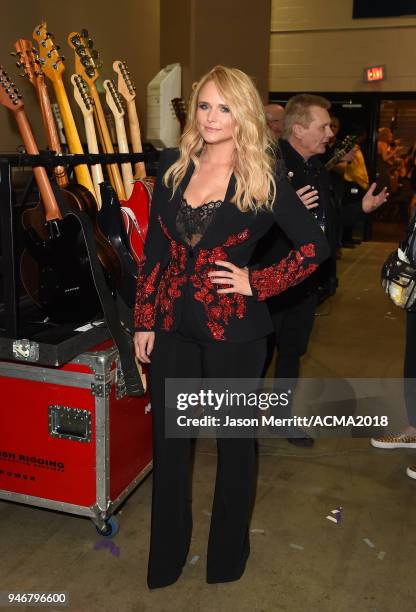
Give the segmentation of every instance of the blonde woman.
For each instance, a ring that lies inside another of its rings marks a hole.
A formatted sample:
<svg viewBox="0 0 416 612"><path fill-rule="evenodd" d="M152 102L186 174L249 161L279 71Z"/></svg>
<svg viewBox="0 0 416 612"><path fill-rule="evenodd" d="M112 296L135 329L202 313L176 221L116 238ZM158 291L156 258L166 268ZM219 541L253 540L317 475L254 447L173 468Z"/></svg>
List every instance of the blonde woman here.
<svg viewBox="0 0 416 612"><path fill-rule="evenodd" d="M187 122L178 150L167 150L162 154L152 202L150 223L142 262L140 266L135 311L135 343L137 358L150 366L150 383L153 418L154 463L151 538L147 585L152 588L173 584L180 575L189 550L192 529L190 468L191 440L165 437L165 378L255 378L261 375L266 353L266 336L273 330L265 299L305 280L330 253L323 233L286 180L277 180L274 171L273 142L267 128L261 99L250 78L240 70L216 66L196 84L190 101ZM207 582L213 583L237 580L243 574L249 553L249 524L255 477L255 439L217 438L218 462L207 558ZM256 244L274 222L278 222L295 246L287 257L264 269L249 269L248 264Z"/></svg>

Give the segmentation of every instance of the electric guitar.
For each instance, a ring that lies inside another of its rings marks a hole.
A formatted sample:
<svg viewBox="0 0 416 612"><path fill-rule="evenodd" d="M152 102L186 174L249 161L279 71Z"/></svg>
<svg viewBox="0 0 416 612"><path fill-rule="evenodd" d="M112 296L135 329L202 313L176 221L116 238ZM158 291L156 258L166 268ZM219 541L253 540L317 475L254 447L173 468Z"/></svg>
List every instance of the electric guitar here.
<svg viewBox="0 0 416 612"><path fill-rule="evenodd" d="M70 46L75 52L75 70L77 74L82 75L88 86L92 98L94 102L94 115L96 120L100 142L105 153L114 153L114 149L97 89L95 83L99 76L98 69L101 65L98 52L93 47L93 42L86 30L82 30L81 33L73 32L68 36L68 42ZM119 200L125 200L126 196L119 169L116 163L108 164L108 170L111 182L116 190Z"/></svg>
<svg viewBox="0 0 416 612"><path fill-rule="evenodd" d="M40 166L32 168L43 203L46 232L46 238L39 236L34 227L28 227L25 235L27 248L30 255L21 259L21 276L23 285L30 296L52 320L59 323L89 320L99 312L100 306L79 226L71 217L63 218L45 169ZM25 113L22 98L17 89L4 70L0 66L0 103L12 112L27 152L32 155L39 155L39 152L30 125Z"/></svg>
<svg viewBox="0 0 416 612"><path fill-rule="evenodd" d="M68 150L67 141L64 130L64 127L58 104L55 102L50 104L51 106L55 121L58 132L59 138L63 152L67 152Z"/></svg>
<svg viewBox="0 0 416 612"><path fill-rule="evenodd" d="M127 202L121 202L123 217L129 241L131 251L136 261L140 261L147 232L149 220L149 211L154 182L147 178L144 163L141 162L135 165L135 178L139 180L134 181L133 192ZM142 148L139 125L135 103L135 87L131 81L126 62L114 61L113 67L118 76L117 85L118 94L124 98L128 112L130 133L133 151L141 153ZM122 121L117 105L115 88L108 89L107 101L114 114L118 114L118 122Z"/></svg>
<svg viewBox="0 0 416 612"><path fill-rule="evenodd" d="M112 188L103 181L103 175L100 163L91 167L94 183L100 191L100 199L102 203L98 216L98 220L103 231L120 257L122 274L121 284L118 290L124 301L130 309L134 304L137 275L137 266L130 252L128 240L125 230L119 202ZM98 144L94 125L93 114L94 102L88 92L87 84L81 75L75 74L70 78L74 88L74 97L83 114L89 153L98 153Z"/></svg>
<svg viewBox="0 0 416 612"><path fill-rule="evenodd" d="M120 153L129 153L127 137L124 121L124 116L125 114L122 101L112 80L107 79L103 82L103 86L106 92L106 101L112 113L116 130L118 149ZM132 194L134 181L131 162L121 163L121 168L124 186L127 198L128 200Z"/></svg>
<svg viewBox="0 0 416 612"><path fill-rule="evenodd" d="M58 174L55 169L56 180L60 186L67 202L73 210L81 210L87 213L92 223L98 259L105 270L109 281L113 288L119 287L121 280L121 268L119 258L115 250L99 228L97 220L97 204L92 194L82 185L69 185L68 179L65 168L58 166ZM59 153L61 152L59 139L53 117L47 86L45 82L40 59L30 41L23 39L19 39L14 43L19 61L19 65L23 68L24 73L35 88L40 104L41 112L49 148ZM36 227L38 234L42 234L41 228L43 217L43 209L42 204L24 211L22 219L24 226Z"/></svg>
<svg viewBox="0 0 416 612"><path fill-rule="evenodd" d="M74 98L81 110L83 117L88 149L89 153L94 154L99 153L99 149L94 125L93 110L94 103L89 93L87 84L81 75L73 74L71 80L73 87ZM104 180L101 164L95 164L90 167L90 169L99 206L101 209L101 202L100 185Z"/></svg>
<svg viewBox="0 0 416 612"><path fill-rule="evenodd" d="M183 134L186 124L186 104L182 98L175 98L171 100L171 104L176 117L178 119L180 126L180 133Z"/></svg>
<svg viewBox="0 0 416 612"><path fill-rule="evenodd" d="M342 159L355 145L357 141L358 137L354 135L347 135L344 139L339 147L335 151L333 156L326 162L325 167L328 170L330 170L339 163Z"/></svg>
<svg viewBox="0 0 416 612"><path fill-rule="evenodd" d="M64 57L60 55L59 48L55 45L51 34L48 32L46 23L43 22L34 29L33 38L38 42L39 48L39 57L42 64L43 73L51 80L60 109L70 152L76 154L84 154L71 109L63 82L62 75L65 69L64 63ZM78 184L84 185L94 196L94 189L89 170L86 164L81 164L74 167Z"/></svg>
<svg viewBox="0 0 416 612"><path fill-rule="evenodd" d="M142 153L142 148L140 126L135 102L136 94L136 88L131 80L129 70L126 62L117 60L113 62L113 69L117 76L117 87L118 93L125 99L128 115L132 151L135 153ZM134 179L146 179L146 171L144 162L136 162Z"/></svg>

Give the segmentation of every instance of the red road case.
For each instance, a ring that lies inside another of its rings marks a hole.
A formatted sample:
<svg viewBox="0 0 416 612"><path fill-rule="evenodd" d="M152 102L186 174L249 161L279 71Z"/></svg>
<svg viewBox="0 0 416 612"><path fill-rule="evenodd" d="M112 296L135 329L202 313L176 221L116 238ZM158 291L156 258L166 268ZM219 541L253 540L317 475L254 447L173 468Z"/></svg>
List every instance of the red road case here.
<svg viewBox="0 0 416 612"><path fill-rule="evenodd" d="M133 398L126 395L117 351L109 340L60 367L45 367L30 363L0 362L0 499L24 503L90 517L100 532L111 536L117 528L111 514L152 468L151 415L148 395Z"/></svg>

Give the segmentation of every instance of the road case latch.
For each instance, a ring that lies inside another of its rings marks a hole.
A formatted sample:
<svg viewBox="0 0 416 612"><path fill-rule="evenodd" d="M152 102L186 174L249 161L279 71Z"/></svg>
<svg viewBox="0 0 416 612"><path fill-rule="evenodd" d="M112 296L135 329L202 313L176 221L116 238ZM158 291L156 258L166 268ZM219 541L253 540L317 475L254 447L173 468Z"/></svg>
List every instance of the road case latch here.
<svg viewBox="0 0 416 612"><path fill-rule="evenodd" d="M28 339L19 339L13 341L13 357L16 359L26 361L31 361L31 362L39 360L39 344L36 342L32 342Z"/></svg>

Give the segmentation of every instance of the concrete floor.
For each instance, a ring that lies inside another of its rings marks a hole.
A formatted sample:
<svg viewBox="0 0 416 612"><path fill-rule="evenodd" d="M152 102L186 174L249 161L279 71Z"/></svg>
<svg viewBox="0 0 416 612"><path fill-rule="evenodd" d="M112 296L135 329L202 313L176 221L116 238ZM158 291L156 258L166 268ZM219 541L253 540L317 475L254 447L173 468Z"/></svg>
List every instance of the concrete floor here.
<svg viewBox="0 0 416 612"><path fill-rule="evenodd" d="M319 439L312 450L299 449L280 439L261 440L257 497L251 528L251 554L244 577L239 582L209 586L205 582L205 560L216 459L214 441L206 440L198 442L194 481L194 534L188 563L179 581L171 587L149 592L145 583L150 510L151 476L130 496L119 513L120 530L113 541L119 549L119 557L106 548L94 550L100 539L89 520L77 517L0 501L0 590L67 590L71 597L70 611L165 612L176 610L195 612L272 612L276 611L367 612L414 611L416 607L416 583L412 569L416 556L416 483L405 475L406 465L416 462L416 451L380 451L371 448L367 439ZM401 377L402 368L404 316L383 294L379 285L379 267L394 244L370 242L345 252L339 268L340 288L337 296L322 305L316 321L309 353L303 364L303 376ZM337 525L324 518L336 506L344 506L343 521Z"/></svg>

